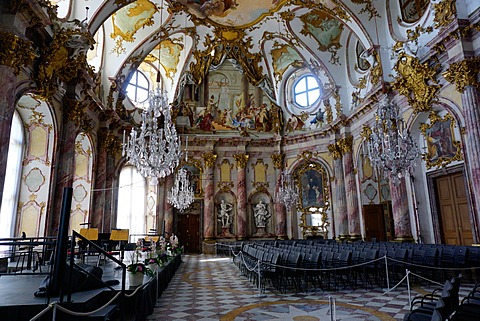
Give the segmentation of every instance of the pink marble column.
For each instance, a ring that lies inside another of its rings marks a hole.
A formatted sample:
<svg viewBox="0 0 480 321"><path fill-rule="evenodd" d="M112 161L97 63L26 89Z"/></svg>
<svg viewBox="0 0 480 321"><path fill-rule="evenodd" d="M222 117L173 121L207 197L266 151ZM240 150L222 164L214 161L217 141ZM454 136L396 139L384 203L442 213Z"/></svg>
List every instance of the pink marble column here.
<svg viewBox="0 0 480 321"><path fill-rule="evenodd" d="M170 234L166 235L167 238L167 236L169 237L173 231L173 205L171 204L167 201L164 202L164 216L165 232ZM165 191L164 189L165 200L167 199L167 196L169 192L172 188L174 183L174 176L173 174L168 176L165 179Z"/></svg>
<svg viewBox="0 0 480 321"><path fill-rule="evenodd" d="M480 109L480 94L478 89L473 86L466 86L462 96L462 103L464 108L465 122L465 153L466 162L465 162L469 178L469 188L470 198L472 201L473 211L476 221L480 222L480 142ZM476 235L477 239L480 236Z"/></svg>
<svg viewBox="0 0 480 321"><path fill-rule="evenodd" d="M14 69L4 65L0 65L0 106L2 106L0 109L0 208L2 199L4 185L10 137L10 133L13 116L15 108L15 95L16 77L14 74Z"/></svg>
<svg viewBox="0 0 480 321"><path fill-rule="evenodd" d="M112 187L106 185L107 152L100 140L99 142L98 147L94 164L94 171L95 175L93 187L95 191L92 196L92 208L90 221L93 227L98 227L100 231L105 232L109 232L109 227L105 228L103 221L105 207L106 189Z"/></svg>
<svg viewBox="0 0 480 321"><path fill-rule="evenodd" d="M347 212L348 218L348 224L349 238L352 240L357 240L361 238L360 231L359 211L358 202L358 196L355 175L352 151L353 136L349 136L341 141L345 144L342 144L343 158L343 166L345 181L346 205Z"/></svg>
<svg viewBox="0 0 480 321"><path fill-rule="evenodd" d="M283 203L282 203L276 198L274 203L275 215L276 228L275 230L277 238L283 239L287 239L287 230L286 213L286 209ZM281 177L282 173L281 168L275 168L276 182L275 191L275 195L278 195L279 190L281 182Z"/></svg>
<svg viewBox="0 0 480 321"><path fill-rule="evenodd" d="M59 148L55 162L55 168L54 180L52 183L55 187L55 192L52 198L53 202L53 207L52 216L50 219L51 224L50 228L47 232L47 235L56 235L60 220L64 188L68 187L72 187L73 183L74 169L75 142L78 126L71 120L64 116L63 119L63 126L60 131L59 138L60 143ZM78 102L69 102L64 104L75 104ZM67 112L70 107L64 108Z"/></svg>
<svg viewBox="0 0 480 321"><path fill-rule="evenodd" d="M237 161L237 235L239 240L246 238L247 234L247 210L246 206L247 202L246 191L246 171L245 166L241 166Z"/></svg>
<svg viewBox="0 0 480 321"><path fill-rule="evenodd" d="M408 205L407 192L405 178L401 178L399 184L395 185L391 182L389 183L392 205L392 213L394 224L395 240L400 241L413 241L412 234L410 218Z"/></svg>
<svg viewBox="0 0 480 321"><path fill-rule="evenodd" d="M214 195L214 180L213 163L212 166L206 166L205 174L204 201L204 236L205 240L215 239L215 222L214 201L213 197Z"/></svg>
<svg viewBox="0 0 480 321"><path fill-rule="evenodd" d="M329 149L334 159L334 175L335 179L334 184L334 200L332 205L333 215L334 215L335 235L336 238L342 240L347 238L349 233L348 228L348 216L346 204L345 181L343 167L342 156L341 151L337 143L328 146Z"/></svg>

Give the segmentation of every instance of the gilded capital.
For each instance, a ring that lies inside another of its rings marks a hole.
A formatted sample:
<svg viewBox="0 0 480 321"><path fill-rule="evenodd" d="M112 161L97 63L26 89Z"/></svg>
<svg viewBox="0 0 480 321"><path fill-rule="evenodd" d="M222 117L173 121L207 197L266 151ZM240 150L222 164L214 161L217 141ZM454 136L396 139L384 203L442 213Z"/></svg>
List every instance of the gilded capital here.
<svg viewBox="0 0 480 321"><path fill-rule="evenodd" d="M20 73L20 68L24 65L28 65L32 63L36 56L31 45L31 42L20 38L14 34L0 31L0 42L3 44L0 48L0 65L5 65L14 68L14 74L17 75Z"/></svg>
<svg viewBox="0 0 480 321"><path fill-rule="evenodd" d="M340 159L342 156L342 152L337 143L333 143L335 144L330 144L327 146L329 151L332 155L335 160L338 159Z"/></svg>
<svg viewBox="0 0 480 321"><path fill-rule="evenodd" d="M246 168L247 162L249 158L249 155L243 154L236 154L234 155L233 155L236 161L237 168Z"/></svg>
<svg viewBox="0 0 480 321"><path fill-rule="evenodd" d="M448 69L443 74L444 78L451 83L455 84L456 88L459 92L463 92L466 86L472 86L480 88L480 85L478 81L478 75L480 71L480 58L478 57L466 59L456 63L452 63Z"/></svg>
<svg viewBox="0 0 480 321"><path fill-rule="evenodd" d="M217 155L212 152L206 152L201 155L204 160L205 164L205 165L207 168L211 168L214 167L216 158L217 158Z"/></svg>
<svg viewBox="0 0 480 321"><path fill-rule="evenodd" d="M353 150L353 137L352 135L348 135L347 137L341 139L337 142L339 150L340 149L342 153L342 154L349 153L351 153Z"/></svg>
<svg viewBox="0 0 480 321"><path fill-rule="evenodd" d="M284 161L284 154L273 154L271 157L273 162L274 168L278 169L282 169Z"/></svg>

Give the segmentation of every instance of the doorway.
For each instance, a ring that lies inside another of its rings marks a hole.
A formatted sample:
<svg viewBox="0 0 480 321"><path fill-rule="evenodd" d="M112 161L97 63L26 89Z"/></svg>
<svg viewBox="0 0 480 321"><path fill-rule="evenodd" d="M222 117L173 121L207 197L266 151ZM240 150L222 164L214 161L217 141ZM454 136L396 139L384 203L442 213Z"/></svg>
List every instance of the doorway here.
<svg viewBox="0 0 480 321"><path fill-rule="evenodd" d="M363 205L363 209L365 225L365 237L366 241L387 241L386 234L384 215L384 208L383 204L373 204L371 205Z"/></svg>
<svg viewBox="0 0 480 321"><path fill-rule="evenodd" d="M176 221L176 233L179 239L180 245L184 245L184 253L197 254L201 253L200 250L200 241L201 211L201 202L195 200L190 207L184 213L178 212L175 213Z"/></svg>
<svg viewBox="0 0 480 321"><path fill-rule="evenodd" d="M465 181L463 171L441 176L434 178L435 195L437 202L438 213L442 242L451 245L471 245L473 242L473 236L467 195L465 185Z"/></svg>

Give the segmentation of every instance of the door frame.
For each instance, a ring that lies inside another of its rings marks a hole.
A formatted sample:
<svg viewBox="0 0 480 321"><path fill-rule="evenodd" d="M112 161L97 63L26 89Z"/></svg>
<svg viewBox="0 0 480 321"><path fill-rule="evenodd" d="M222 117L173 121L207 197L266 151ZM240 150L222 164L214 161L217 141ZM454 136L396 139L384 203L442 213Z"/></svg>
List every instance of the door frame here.
<svg viewBox="0 0 480 321"><path fill-rule="evenodd" d="M449 167L445 167L441 169L426 173L427 183L431 212L434 239L435 243L440 244L442 243L442 235L441 231L442 229L440 221L440 215L438 207L438 200L437 193L434 182L436 178L448 175L456 174L461 172L464 178L465 189L467 196L467 201L469 205L469 215L474 241L478 243L478 232L477 223L474 216L472 212L472 204L471 200L470 191L467 180L465 176L465 171L464 164L460 164L453 166Z"/></svg>

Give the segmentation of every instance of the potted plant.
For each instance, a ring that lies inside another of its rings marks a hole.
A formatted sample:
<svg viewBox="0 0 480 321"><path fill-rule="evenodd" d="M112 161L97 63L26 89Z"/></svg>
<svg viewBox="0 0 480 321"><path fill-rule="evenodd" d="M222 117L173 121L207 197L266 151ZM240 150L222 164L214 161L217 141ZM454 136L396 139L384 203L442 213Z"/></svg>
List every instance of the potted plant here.
<svg viewBox="0 0 480 321"><path fill-rule="evenodd" d="M132 286L138 286L143 284L143 279L145 275L152 277L154 272L143 263L139 262L134 262L136 263L132 263L127 266L127 270L129 279L129 285Z"/></svg>

